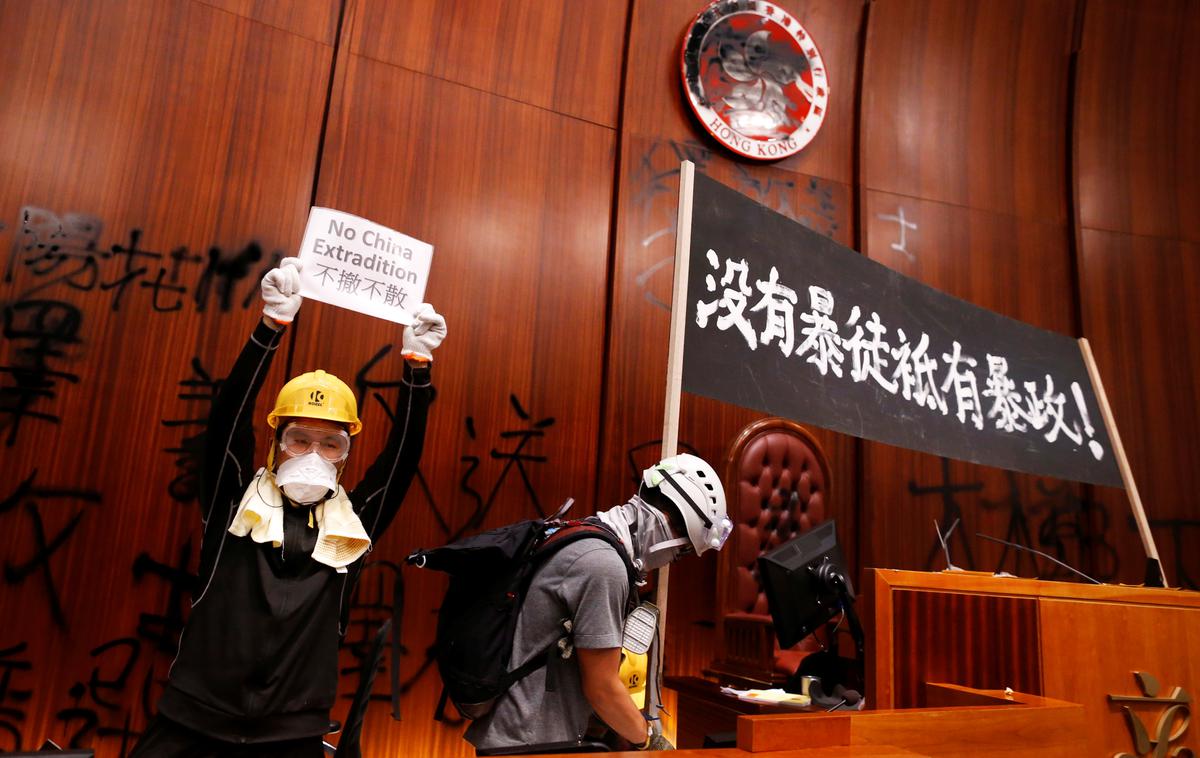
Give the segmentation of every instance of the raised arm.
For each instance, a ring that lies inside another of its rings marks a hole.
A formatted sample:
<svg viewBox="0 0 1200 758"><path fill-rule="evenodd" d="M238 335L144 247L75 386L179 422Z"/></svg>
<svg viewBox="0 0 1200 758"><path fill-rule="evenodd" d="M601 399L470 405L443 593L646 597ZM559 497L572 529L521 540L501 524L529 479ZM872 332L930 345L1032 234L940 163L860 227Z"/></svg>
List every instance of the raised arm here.
<svg viewBox="0 0 1200 758"><path fill-rule="evenodd" d="M222 531L227 527L232 506L253 477L255 445L253 410L255 403L282 337L285 326L292 321L300 305L298 261L290 257L265 276L262 283L264 316L254 329L227 377L222 383L210 409L203 454L201 495L202 517L205 527L205 538L201 559L202 574L220 540L207 539L210 532Z"/></svg>
<svg viewBox="0 0 1200 758"><path fill-rule="evenodd" d="M431 375L432 352L446 336L445 320L429 305L421 304L414 313L414 323L404 329L402 354L405 359L404 374L391 430L383 450L368 469L350 496L371 539L376 542L392 522L416 473L423 448L428 408L434 397Z"/></svg>

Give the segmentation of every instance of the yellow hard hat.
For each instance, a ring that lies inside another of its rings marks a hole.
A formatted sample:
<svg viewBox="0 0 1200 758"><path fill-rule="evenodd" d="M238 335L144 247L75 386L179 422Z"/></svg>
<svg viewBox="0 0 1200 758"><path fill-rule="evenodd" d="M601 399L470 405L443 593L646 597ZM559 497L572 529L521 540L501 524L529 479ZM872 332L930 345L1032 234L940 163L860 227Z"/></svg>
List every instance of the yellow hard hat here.
<svg viewBox="0 0 1200 758"><path fill-rule="evenodd" d="M623 648L621 652L621 659L619 671L620 682L625 686L638 710L644 707L648 661L648 655L644 653L638 654Z"/></svg>
<svg viewBox="0 0 1200 758"><path fill-rule="evenodd" d="M352 436L361 432L362 424L357 414L357 401L350 387L337 377L322 370L317 370L299 375L285 384L278 393L274 408L267 416L267 423L272 429L277 428L280 418L300 418L321 419L346 424L348 433Z"/></svg>

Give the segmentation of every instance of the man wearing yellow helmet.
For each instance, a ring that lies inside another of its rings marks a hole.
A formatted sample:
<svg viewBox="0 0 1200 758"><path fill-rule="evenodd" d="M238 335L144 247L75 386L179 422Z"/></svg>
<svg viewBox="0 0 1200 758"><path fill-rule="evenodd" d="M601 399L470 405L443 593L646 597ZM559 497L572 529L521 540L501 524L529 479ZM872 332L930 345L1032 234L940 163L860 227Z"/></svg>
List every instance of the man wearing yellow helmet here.
<svg viewBox="0 0 1200 758"><path fill-rule="evenodd" d="M403 334L404 377L396 420L383 450L350 492L339 483L354 438L362 428L354 394L344 382L321 369L305 373L284 384L266 421L272 431L264 467L255 470L252 411L286 326L292 322L301 304L298 259L286 259L262 279L264 313L214 401L207 430L202 493L204 528L198 588L158 712L132 754L137 758L264 756L319 758L336 694L339 640L345 629L349 600L366 552L392 521L415 474L423 445L427 409L433 395L429 372L433 351L446 335L445 320L425 303L417 308Z"/></svg>

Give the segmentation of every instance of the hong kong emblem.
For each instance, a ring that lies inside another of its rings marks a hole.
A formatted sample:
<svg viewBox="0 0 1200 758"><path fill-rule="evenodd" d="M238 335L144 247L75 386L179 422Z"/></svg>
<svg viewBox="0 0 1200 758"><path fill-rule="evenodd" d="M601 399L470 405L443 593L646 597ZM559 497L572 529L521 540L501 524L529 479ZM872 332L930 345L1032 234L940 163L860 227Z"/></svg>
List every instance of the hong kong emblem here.
<svg viewBox="0 0 1200 758"><path fill-rule="evenodd" d="M726 147L745 157L760 160L777 160L797 153L813 140L825 117L829 93L826 71L815 41L794 17L775 4L761 0L716 0L698 14L686 31L682 51L682 78L687 100L706 131Z"/></svg>

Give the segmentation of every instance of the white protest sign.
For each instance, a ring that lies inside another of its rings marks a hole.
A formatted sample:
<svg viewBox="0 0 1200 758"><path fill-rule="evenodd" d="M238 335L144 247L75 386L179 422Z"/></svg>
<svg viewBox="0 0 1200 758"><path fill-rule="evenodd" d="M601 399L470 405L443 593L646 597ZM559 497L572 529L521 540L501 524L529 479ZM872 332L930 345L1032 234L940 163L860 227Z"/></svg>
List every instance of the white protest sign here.
<svg viewBox="0 0 1200 758"><path fill-rule="evenodd" d="M411 312L423 299L433 252L431 245L355 215L327 208L313 206L310 213L299 255L304 264L301 273L301 294L305 297L368 315L403 324L412 323Z"/></svg>

